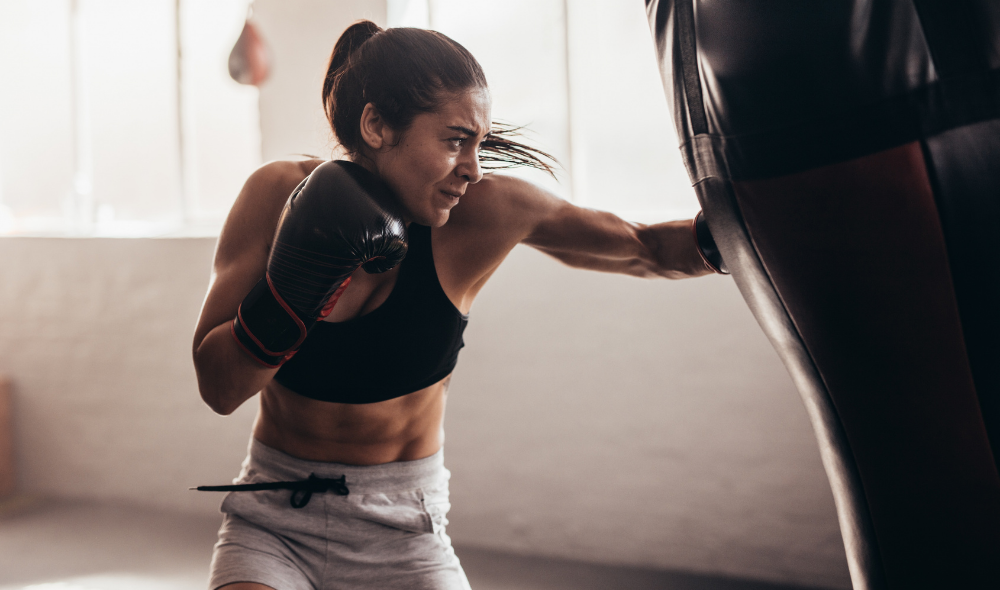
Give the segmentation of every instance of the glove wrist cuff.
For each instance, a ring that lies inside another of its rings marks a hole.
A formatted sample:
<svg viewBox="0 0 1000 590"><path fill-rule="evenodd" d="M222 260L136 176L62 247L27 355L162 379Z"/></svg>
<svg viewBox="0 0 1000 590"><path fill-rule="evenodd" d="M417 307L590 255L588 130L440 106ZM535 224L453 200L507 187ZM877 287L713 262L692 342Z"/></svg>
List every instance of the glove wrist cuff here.
<svg viewBox="0 0 1000 590"><path fill-rule="evenodd" d="M278 368L295 354L295 350L285 355L271 355L264 351L255 341L242 324L238 316L231 322L230 331L231 335L242 351L258 364L266 368Z"/></svg>
<svg viewBox="0 0 1000 590"><path fill-rule="evenodd" d="M275 290L269 276L265 275L251 290L240 305L231 326L231 334L241 349L259 363L270 368L278 367L293 356L309 332L305 321L294 309L289 306Z"/></svg>
<svg viewBox="0 0 1000 590"><path fill-rule="evenodd" d="M715 241L710 232L702 211L699 211L692 221L691 226L692 234L697 247L698 252L706 266L715 273L727 275L730 274L722 258L721 254Z"/></svg>

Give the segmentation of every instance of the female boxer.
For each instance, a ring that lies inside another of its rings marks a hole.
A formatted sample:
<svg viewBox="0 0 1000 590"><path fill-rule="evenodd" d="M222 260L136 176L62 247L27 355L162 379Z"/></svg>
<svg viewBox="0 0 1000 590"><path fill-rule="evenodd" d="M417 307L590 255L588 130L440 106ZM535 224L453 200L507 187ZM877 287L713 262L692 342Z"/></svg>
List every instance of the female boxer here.
<svg viewBox="0 0 1000 590"><path fill-rule="evenodd" d="M497 160L543 166L538 153L491 132L490 97L480 65L463 47L441 34L418 29L387 29L363 21L348 28L334 48L322 94L329 121L350 162L271 162L251 175L234 205L219 240L211 283L194 336L194 359L202 398L216 412L227 415L259 391L260 407L238 490L223 500L224 521L213 559L211 587L232 590L335 588L469 588L445 531L449 474L442 461L442 428L447 388L474 298L514 246L523 242L575 267L650 277L684 278L712 273L693 237L691 220L647 226L628 223L608 213L578 208L527 182L496 174L484 176L480 161Z"/></svg>

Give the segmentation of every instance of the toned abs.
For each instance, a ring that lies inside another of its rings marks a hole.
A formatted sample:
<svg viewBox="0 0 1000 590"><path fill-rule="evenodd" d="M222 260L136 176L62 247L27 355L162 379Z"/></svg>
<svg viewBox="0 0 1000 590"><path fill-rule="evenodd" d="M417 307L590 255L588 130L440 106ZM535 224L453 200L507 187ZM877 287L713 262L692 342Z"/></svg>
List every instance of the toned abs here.
<svg viewBox="0 0 1000 590"><path fill-rule="evenodd" d="M261 392L260 410L254 426L254 437L262 443L301 459L357 465L370 465L419 459L435 454L443 444L443 422L447 393L447 383L450 377L441 382L419 391L398 398L371 404L342 404L314 400L297 394L272 380Z"/></svg>

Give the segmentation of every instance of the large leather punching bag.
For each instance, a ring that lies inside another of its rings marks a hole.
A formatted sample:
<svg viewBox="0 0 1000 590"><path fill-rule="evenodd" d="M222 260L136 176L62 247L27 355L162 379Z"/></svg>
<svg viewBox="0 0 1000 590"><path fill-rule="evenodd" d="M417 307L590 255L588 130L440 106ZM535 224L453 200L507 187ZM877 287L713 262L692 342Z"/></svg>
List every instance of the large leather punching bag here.
<svg viewBox="0 0 1000 590"><path fill-rule="evenodd" d="M647 0L647 10L685 162L714 237L743 296L792 375L810 415L834 494L854 587L858 589L1000 588L1000 265L1000 1L983 0Z"/></svg>

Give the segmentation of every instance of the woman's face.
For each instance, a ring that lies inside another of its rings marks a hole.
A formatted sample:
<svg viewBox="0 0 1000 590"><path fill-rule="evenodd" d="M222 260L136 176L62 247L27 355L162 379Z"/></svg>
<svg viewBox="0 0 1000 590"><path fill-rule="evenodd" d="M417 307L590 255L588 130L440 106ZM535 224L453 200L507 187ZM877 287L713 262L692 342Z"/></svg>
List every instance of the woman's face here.
<svg viewBox="0 0 1000 590"><path fill-rule="evenodd" d="M417 114L410 127L401 133L388 130L384 133L387 140L381 148L374 150L372 159L378 173L396 193L407 214L407 220L433 227L440 227L448 221L451 209L456 206L469 185L476 183L483 177L479 162L479 145L489 131L491 118L491 100L487 89L478 88L443 95L437 112Z"/></svg>

